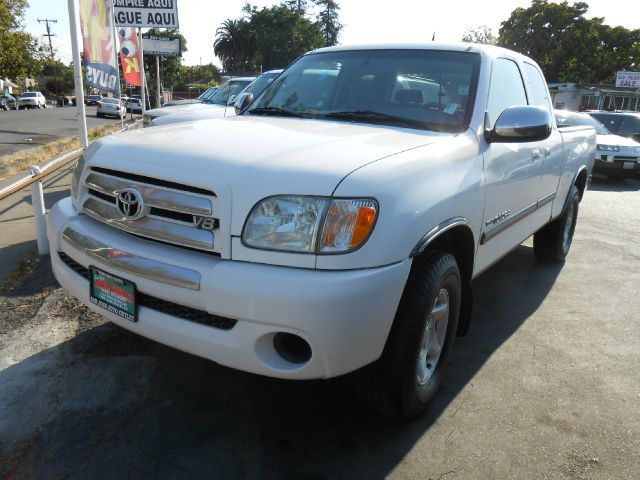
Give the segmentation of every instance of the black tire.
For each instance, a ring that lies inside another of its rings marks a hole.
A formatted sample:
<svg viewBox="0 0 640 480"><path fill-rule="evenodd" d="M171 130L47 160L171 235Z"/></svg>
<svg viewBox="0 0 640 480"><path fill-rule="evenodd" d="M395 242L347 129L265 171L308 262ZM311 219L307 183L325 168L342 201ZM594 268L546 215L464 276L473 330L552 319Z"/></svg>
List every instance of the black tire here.
<svg viewBox="0 0 640 480"><path fill-rule="evenodd" d="M545 262L563 262L569 252L575 230L580 200L580 195L577 187L574 185L571 189L567 198L563 212L557 219L542 227L539 231L534 234L534 253L538 260Z"/></svg>
<svg viewBox="0 0 640 480"><path fill-rule="evenodd" d="M456 334L461 302L461 277L456 260L452 255L438 251L415 260L382 355L377 361L359 371L356 377L356 388L360 400L372 409L389 416L410 419L419 415L427 408L440 386ZM440 326L443 335L439 357L435 361L430 368L428 352L421 358L427 325ZM442 312L440 301L445 290L448 302L446 327L435 320L434 313L438 306ZM419 359L424 359L427 368L421 368ZM421 379L421 373L427 374Z"/></svg>

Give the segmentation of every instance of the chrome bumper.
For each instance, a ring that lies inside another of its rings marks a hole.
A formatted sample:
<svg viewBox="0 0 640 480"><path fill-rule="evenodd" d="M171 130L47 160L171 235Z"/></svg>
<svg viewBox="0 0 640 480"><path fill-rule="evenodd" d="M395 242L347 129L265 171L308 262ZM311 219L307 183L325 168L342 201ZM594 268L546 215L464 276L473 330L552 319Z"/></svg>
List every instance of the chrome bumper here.
<svg viewBox="0 0 640 480"><path fill-rule="evenodd" d="M195 271L149 259L137 255L112 248L94 239L77 232L71 227L66 227L61 234L62 239L75 249L107 266L148 279L170 285L193 290L200 290L200 274Z"/></svg>

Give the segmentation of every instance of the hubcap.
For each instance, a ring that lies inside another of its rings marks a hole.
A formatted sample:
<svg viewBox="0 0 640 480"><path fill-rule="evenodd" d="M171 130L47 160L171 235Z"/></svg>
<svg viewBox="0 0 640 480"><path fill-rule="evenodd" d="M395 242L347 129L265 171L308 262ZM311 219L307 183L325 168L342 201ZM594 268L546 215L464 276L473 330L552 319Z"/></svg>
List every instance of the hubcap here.
<svg viewBox="0 0 640 480"><path fill-rule="evenodd" d="M416 381L419 386L425 386L432 377L437 365L443 349L449 317L449 295L447 289L440 289L426 323L421 341L421 345L417 360Z"/></svg>
<svg viewBox="0 0 640 480"><path fill-rule="evenodd" d="M563 234L563 249L566 254L569 249L571 243L573 226L574 222L575 204L572 202L567 213L567 217L565 221L564 229Z"/></svg>

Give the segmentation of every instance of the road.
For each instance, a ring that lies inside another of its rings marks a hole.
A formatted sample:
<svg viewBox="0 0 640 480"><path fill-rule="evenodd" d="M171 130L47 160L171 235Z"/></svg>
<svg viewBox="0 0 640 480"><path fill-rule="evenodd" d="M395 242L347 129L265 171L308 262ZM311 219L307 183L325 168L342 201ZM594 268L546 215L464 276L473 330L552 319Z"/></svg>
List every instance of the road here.
<svg viewBox="0 0 640 480"><path fill-rule="evenodd" d="M530 240L474 281L475 299L471 333L456 342L444 387L425 416L412 423L392 421L364 410L354 398L349 376L328 381L296 382L275 380L233 371L134 335L90 313L57 287L46 260L23 264L23 280L16 278L0 291L0 426L0 479L73 478L363 479L395 478L426 479L636 479L640 477L640 333L637 322L640 307L640 180L613 183L595 181L582 202L573 246L565 265L541 265L534 260Z"/></svg>
<svg viewBox="0 0 640 480"><path fill-rule="evenodd" d="M77 107L68 106L63 108L57 108L0 111L0 157L25 149L45 144L63 137L78 136ZM112 123L118 120L113 118L96 118L96 106L86 107L87 125L89 129L95 127Z"/></svg>

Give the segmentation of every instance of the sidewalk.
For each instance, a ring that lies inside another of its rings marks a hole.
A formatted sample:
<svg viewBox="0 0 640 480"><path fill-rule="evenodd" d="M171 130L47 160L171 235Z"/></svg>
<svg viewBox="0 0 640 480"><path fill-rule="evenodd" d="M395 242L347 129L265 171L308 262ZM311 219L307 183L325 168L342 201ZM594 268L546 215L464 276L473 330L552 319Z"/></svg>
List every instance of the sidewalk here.
<svg viewBox="0 0 640 480"><path fill-rule="evenodd" d="M22 261L30 256L36 255L37 251L35 229L31 199L31 187L28 187L0 201L0 286L6 281L10 273L18 267ZM73 164L53 174L43 182L45 206L47 211L59 200L69 195L71 176Z"/></svg>

